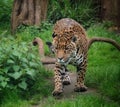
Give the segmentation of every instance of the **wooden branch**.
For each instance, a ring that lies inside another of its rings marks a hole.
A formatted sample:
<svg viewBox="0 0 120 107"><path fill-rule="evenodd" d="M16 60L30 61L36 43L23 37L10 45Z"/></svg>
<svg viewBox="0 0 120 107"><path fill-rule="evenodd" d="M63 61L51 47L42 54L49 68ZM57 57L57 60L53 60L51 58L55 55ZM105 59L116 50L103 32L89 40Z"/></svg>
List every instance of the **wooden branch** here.
<svg viewBox="0 0 120 107"><path fill-rule="evenodd" d="M88 44L88 48L90 48L91 45L95 42L104 42L112 44L114 46L120 51L120 44L119 44L114 40L107 38L97 37L92 38L90 39Z"/></svg>
<svg viewBox="0 0 120 107"><path fill-rule="evenodd" d="M33 40L33 44L34 46L38 45L39 49L38 47L39 53L39 55L44 58L45 57L44 52L44 45L42 39L41 39L37 37Z"/></svg>
<svg viewBox="0 0 120 107"><path fill-rule="evenodd" d="M33 40L33 44L34 46L38 45L39 54L41 58L41 62L44 64L55 64L56 60L55 58L47 57L44 55L44 46L43 41L39 38L38 37Z"/></svg>
<svg viewBox="0 0 120 107"><path fill-rule="evenodd" d="M41 59L41 62L44 64L55 64L56 60L55 58L46 57L43 59Z"/></svg>

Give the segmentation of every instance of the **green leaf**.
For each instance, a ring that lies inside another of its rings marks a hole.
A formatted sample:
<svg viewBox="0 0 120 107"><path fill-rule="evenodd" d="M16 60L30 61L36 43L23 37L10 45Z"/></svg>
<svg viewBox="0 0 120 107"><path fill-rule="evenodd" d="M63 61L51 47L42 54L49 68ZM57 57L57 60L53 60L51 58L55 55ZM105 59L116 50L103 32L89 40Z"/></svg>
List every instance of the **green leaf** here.
<svg viewBox="0 0 120 107"><path fill-rule="evenodd" d="M23 72L16 72L14 73L9 73L8 75L13 78L15 79L19 79L21 77L22 73Z"/></svg>
<svg viewBox="0 0 120 107"><path fill-rule="evenodd" d="M31 69L27 69L27 70L26 74L30 75L34 81L35 74L36 75L35 71Z"/></svg>
<svg viewBox="0 0 120 107"><path fill-rule="evenodd" d="M25 63L28 63L28 60L25 58L21 58L21 61Z"/></svg>
<svg viewBox="0 0 120 107"><path fill-rule="evenodd" d="M19 71L20 67L21 66L14 65L13 68L14 71L17 72Z"/></svg>
<svg viewBox="0 0 120 107"><path fill-rule="evenodd" d="M14 61L12 59L8 59L7 62L7 63L12 64L14 64Z"/></svg>
<svg viewBox="0 0 120 107"><path fill-rule="evenodd" d="M7 74L10 68L11 67L7 67L2 70Z"/></svg>
<svg viewBox="0 0 120 107"><path fill-rule="evenodd" d="M1 81L1 85L4 89L6 87L7 83L8 82L4 81L2 83Z"/></svg>
<svg viewBox="0 0 120 107"><path fill-rule="evenodd" d="M37 57L33 54L30 54L31 58L35 59Z"/></svg>
<svg viewBox="0 0 120 107"><path fill-rule="evenodd" d="M27 84L24 79L22 82L18 84L19 87L25 90L27 89Z"/></svg>
<svg viewBox="0 0 120 107"><path fill-rule="evenodd" d="M18 51L14 51L13 54L15 56L20 56L20 53Z"/></svg>
<svg viewBox="0 0 120 107"><path fill-rule="evenodd" d="M22 63L22 67L24 68L28 68L28 65L26 63Z"/></svg>
<svg viewBox="0 0 120 107"><path fill-rule="evenodd" d="M1 74L0 77L0 81L2 81L6 78L5 77L4 78Z"/></svg>
<svg viewBox="0 0 120 107"><path fill-rule="evenodd" d="M31 62L29 63L30 67L36 67L37 65L37 63Z"/></svg>

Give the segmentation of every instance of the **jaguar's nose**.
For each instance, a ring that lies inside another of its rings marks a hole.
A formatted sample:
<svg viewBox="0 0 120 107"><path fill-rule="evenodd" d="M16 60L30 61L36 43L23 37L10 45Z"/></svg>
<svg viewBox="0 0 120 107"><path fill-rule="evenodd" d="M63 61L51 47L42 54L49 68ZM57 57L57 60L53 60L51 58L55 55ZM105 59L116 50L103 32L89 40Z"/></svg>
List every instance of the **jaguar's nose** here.
<svg viewBox="0 0 120 107"><path fill-rule="evenodd" d="M63 63L64 61L63 62L63 57L59 57L61 58L58 58L58 62L62 63L61 62Z"/></svg>
<svg viewBox="0 0 120 107"><path fill-rule="evenodd" d="M59 59L58 57L58 60L62 60L63 58L64 57L60 57Z"/></svg>

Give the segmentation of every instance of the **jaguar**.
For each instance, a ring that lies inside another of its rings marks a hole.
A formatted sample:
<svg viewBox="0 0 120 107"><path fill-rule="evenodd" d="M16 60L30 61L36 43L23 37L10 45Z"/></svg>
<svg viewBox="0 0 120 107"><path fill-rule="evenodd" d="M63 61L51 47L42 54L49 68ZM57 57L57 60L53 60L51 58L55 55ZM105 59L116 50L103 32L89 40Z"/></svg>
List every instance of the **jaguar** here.
<svg viewBox="0 0 120 107"><path fill-rule="evenodd" d="M55 23L53 30L53 35L52 33L53 40L51 44L51 42L47 42L47 44L55 55L56 59L54 71L54 88L53 95L56 96L61 94L62 92L63 94L63 89L64 85L69 85L71 82L68 72L67 65L70 64L74 65L76 67L77 73L76 82L74 90L76 92L82 92L87 91L87 88L85 84L84 83L85 76L87 64L87 60L88 50L92 43L97 41L106 42L113 44L116 48L120 50L120 45L115 42L114 40L106 38L102 38L98 37L90 39L88 38L85 30L79 23L72 19L68 18L64 18L59 20Z"/></svg>

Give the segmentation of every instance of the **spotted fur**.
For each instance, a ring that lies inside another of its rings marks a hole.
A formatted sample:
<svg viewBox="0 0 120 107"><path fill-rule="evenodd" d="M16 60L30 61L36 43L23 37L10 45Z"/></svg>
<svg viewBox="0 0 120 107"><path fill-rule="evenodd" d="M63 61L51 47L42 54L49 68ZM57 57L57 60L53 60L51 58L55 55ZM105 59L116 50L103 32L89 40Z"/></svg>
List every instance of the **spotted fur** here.
<svg viewBox="0 0 120 107"><path fill-rule="evenodd" d="M54 76L55 88L53 92L53 95L58 95L62 93L63 91L63 85L70 84L70 79L67 73L67 68L66 68L68 64L72 64L72 65L76 66L77 70L77 79L74 91L86 91L87 89L88 88L84 85L84 81L86 69L87 63L86 65L87 59L88 42L85 31L81 25L75 21L71 19L67 18L57 21L55 25L54 24L53 38L52 47L52 51L54 51L57 60L54 71L55 75Z"/></svg>

